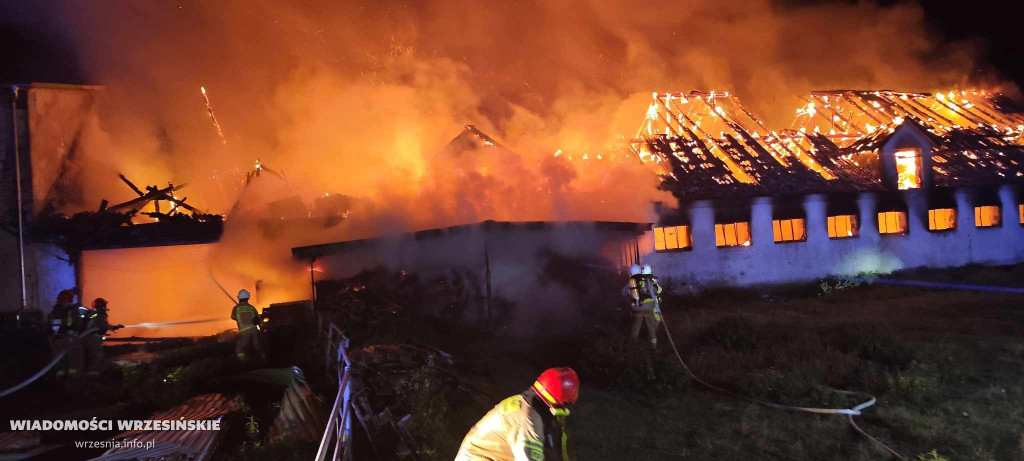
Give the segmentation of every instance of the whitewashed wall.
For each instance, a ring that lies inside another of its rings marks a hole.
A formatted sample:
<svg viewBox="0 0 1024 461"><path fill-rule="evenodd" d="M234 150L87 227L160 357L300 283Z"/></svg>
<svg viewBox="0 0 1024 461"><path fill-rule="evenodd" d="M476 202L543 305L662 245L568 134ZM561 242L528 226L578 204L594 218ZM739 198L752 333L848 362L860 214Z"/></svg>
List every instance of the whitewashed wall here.
<svg viewBox="0 0 1024 461"><path fill-rule="evenodd" d="M772 231L772 201L767 198L753 199L751 213L752 244L748 247L716 248L714 231L714 211L709 201L696 202L686 210L692 227L693 249L688 251L654 252L652 236L645 239L643 261L654 266L657 274L677 290L699 289L711 286L743 286L811 281L834 275L851 275L866 272L885 272L914 267L953 267L968 264L1010 264L1024 261L1024 228L1019 222L1017 186L1007 185L999 189L1003 219L1000 227L975 228L971 189L958 189L954 192L957 203L957 229L949 231L932 232L928 230L926 192L921 190L900 191L908 207L909 232L904 235L879 235L877 221L877 194L861 193L857 200L860 216L860 237L830 240L827 231L827 202L823 195L811 195L802 198L806 214L807 240L803 242L774 243Z"/></svg>

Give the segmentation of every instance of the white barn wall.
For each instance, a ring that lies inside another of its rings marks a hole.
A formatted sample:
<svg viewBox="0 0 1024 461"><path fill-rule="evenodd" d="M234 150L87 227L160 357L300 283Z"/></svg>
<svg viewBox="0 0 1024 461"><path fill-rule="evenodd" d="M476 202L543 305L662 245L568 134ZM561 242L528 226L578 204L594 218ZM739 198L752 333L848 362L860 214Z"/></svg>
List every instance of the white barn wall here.
<svg viewBox="0 0 1024 461"><path fill-rule="evenodd" d="M693 243L692 250L653 252L653 244L642 249L644 262L653 265L657 274L675 289L698 289L714 286L739 286L807 282L834 275L852 275L865 272L884 272L917 267L943 268L973 264L1010 264L1024 261L1024 230L1018 220L1018 187L1006 184L999 189L1003 217L1001 227L975 228L973 190L957 189L954 194L957 204L957 226L955 230L934 232L928 231L928 199L924 190L900 191L908 209L909 232L905 235L882 235L878 233L877 212L878 193L861 193L857 200L860 222L860 237L830 240L827 234L827 199L821 195L811 195L801 198L806 215L807 240L802 242L774 243L772 233L772 201L768 198L755 198L751 204L751 247L715 247L713 204L709 201L697 201L684 211L689 217Z"/></svg>

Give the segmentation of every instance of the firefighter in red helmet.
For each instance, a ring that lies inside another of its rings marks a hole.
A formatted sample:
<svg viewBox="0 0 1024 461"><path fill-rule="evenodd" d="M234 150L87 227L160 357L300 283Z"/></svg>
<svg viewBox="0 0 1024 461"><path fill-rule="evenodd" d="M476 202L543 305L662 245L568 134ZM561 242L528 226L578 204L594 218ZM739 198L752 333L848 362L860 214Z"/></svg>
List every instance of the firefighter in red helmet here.
<svg viewBox="0 0 1024 461"><path fill-rule="evenodd" d="M108 313L109 315L108 302L103 298L96 298L92 304L92 309L89 313L85 327L85 334L81 339L82 344L85 352L86 366L86 373L89 375L98 375L103 366L103 351L102 345L108 330L116 330L124 327L124 325L111 325L108 321Z"/></svg>
<svg viewBox="0 0 1024 461"><path fill-rule="evenodd" d="M48 316L48 320L51 328L50 337L51 353L55 356L63 351L64 355L55 368L55 376L59 379L69 376L77 375L81 369L84 361L83 350L78 340L78 336L84 319L83 314L85 310L75 303L75 290L65 289L58 293L57 301Z"/></svg>
<svg viewBox="0 0 1024 461"><path fill-rule="evenodd" d="M567 430L568 407L576 403L579 393L579 378L570 367L550 368L542 373L531 387L522 393L506 398L485 415L469 432L464 439L456 456L455 461L568 461L576 459L570 442Z"/></svg>

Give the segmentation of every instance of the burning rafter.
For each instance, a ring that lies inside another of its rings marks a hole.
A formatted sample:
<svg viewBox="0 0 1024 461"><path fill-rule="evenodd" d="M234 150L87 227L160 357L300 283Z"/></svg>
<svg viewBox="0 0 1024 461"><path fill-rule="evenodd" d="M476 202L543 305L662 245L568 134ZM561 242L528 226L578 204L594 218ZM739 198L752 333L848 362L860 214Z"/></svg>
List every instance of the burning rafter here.
<svg viewBox="0 0 1024 461"><path fill-rule="evenodd" d="M1024 115L1000 94L976 90L930 94L887 91L836 90L812 92L789 129L776 131L769 128L728 93L702 92L656 94L629 149L645 163L652 164L665 177L665 186L679 195L694 197L715 195L796 193L802 190L822 192L846 192L880 189L880 176L876 170L879 150L903 124L918 130L931 141L936 185L994 184L1010 178L1024 179Z"/></svg>
<svg viewBox="0 0 1024 461"><path fill-rule="evenodd" d="M247 185L255 178L261 176L265 172L271 173L281 179L285 179L284 174L268 167L263 164L260 159L257 159L253 169L249 171L246 175L245 184Z"/></svg>
<svg viewBox="0 0 1024 461"><path fill-rule="evenodd" d="M812 93L808 105L798 110L794 126L804 133L810 130L843 147L841 157L866 166L876 162L879 150L902 125L910 125L928 138L934 147L932 153L935 184L943 186L990 184L1024 177L1024 115L1008 107L1008 100L999 94L977 90L940 93L904 93L889 91L864 91L840 90Z"/></svg>
<svg viewBox="0 0 1024 461"><path fill-rule="evenodd" d="M630 148L644 163L652 163L675 184L675 188L699 190L702 185L758 186L793 192L808 188L825 188L828 181L839 180L833 187L846 190L855 189L866 180L868 185L874 185L870 179L862 178L853 179L854 174L843 171L852 168L848 161L833 155L839 148L829 142L821 143L811 142L805 134L797 131L780 133L771 129L743 106L735 96L725 93L691 91L687 93L655 93L647 114Z"/></svg>
<svg viewBox="0 0 1024 461"><path fill-rule="evenodd" d="M187 184L174 185L169 183L167 187L161 188L154 186L147 186L145 193L121 173L118 177L132 190L136 193L138 197L116 205L108 206L106 200L102 201L99 212L125 214L130 217L135 215L147 205L152 203L155 211L141 213L156 219L171 217L182 213L181 209L188 211L193 217L201 220L208 219L214 216L205 213L186 203L187 197L178 197L175 192L187 186ZM166 213L161 212L160 201L169 202L169 207Z"/></svg>
<svg viewBox="0 0 1024 461"><path fill-rule="evenodd" d="M955 131L970 130L1012 145L1024 145L1024 116L1004 109L1005 99L1000 94L977 90L963 90L944 93L910 93L890 91L869 91L835 90L812 92L806 106L800 108L791 128L804 133L822 133L841 147L846 147L878 130L898 125L907 119L914 119L929 132L941 137L947 136Z"/></svg>

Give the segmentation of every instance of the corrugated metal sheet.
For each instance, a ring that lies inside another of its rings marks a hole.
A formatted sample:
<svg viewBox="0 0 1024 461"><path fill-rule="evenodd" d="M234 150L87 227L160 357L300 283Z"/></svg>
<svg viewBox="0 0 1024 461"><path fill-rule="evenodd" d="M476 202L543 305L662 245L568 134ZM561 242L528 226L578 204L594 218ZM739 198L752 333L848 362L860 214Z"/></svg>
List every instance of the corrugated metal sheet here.
<svg viewBox="0 0 1024 461"><path fill-rule="evenodd" d="M304 375L299 367L293 367L293 378L284 392L280 405L280 410L275 418L269 431L269 438L272 440L282 435L291 434L302 440L314 442L320 440L326 419L321 403L313 394L305 380Z"/></svg>
<svg viewBox="0 0 1024 461"><path fill-rule="evenodd" d="M131 441L133 446L113 448L93 460L158 460L173 456L180 460L202 461L210 458L223 431L223 427L221 431L128 431L115 436L110 440ZM166 411L153 414L149 419L154 420L213 420L220 421L223 416L233 411L231 401L221 394L205 394L192 398L183 404Z"/></svg>

